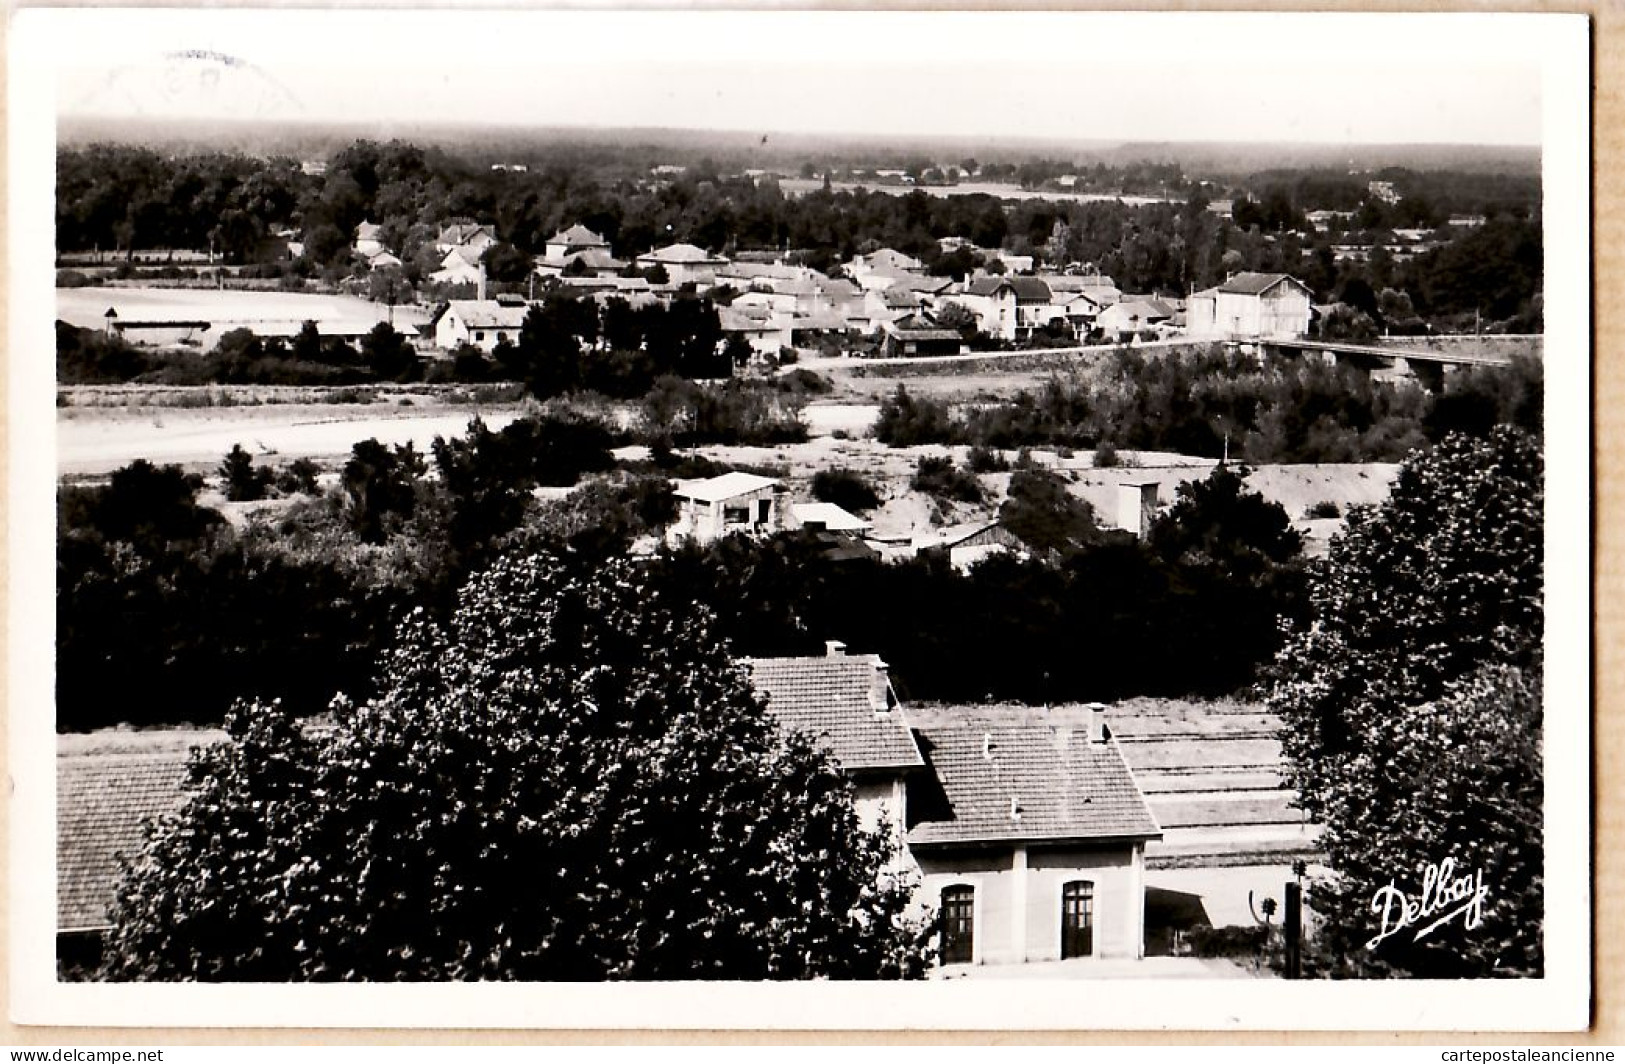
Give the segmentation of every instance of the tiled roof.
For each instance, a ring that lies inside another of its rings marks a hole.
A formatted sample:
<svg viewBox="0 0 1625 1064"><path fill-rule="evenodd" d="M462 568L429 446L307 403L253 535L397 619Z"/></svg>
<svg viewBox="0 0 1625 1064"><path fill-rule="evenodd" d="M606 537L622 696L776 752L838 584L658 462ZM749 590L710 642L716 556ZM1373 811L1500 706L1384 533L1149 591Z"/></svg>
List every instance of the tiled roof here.
<svg viewBox="0 0 1625 1064"><path fill-rule="evenodd" d="M1012 289L1019 300L1047 302L1051 297L1050 289L1043 279L1035 277L1013 276L986 276L973 280L966 290L968 294L980 296L994 295L1006 285Z"/></svg>
<svg viewBox="0 0 1625 1064"><path fill-rule="evenodd" d="M437 243L444 245L463 245L481 236L494 243L494 233L491 227L474 223L463 223L448 226L442 229L437 238Z"/></svg>
<svg viewBox="0 0 1625 1064"><path fill-rule="evenodd" d="M528 311L528 306L507 306L492 300L452 300L449 308L456 312L465 326L473 328L521 328Z"/></svg>
<svg viewBox="0 0 1625 1064"><path fill-rule="evenodd" d="M908 843L913 846L1013 841L1048 841L1158 838L1162 834L1114 741L1088 742L1088 710L1041 712L1025 707L1002 710L995 707L983 710L948 709L910 713L931 773L910 784Z"/></svg>
<svg viewBox="0 0 1625 1064"><path fill-rule="evenodd" d="M860 256L859 261L870 268L879 270L894 269L909 271L924 269L921 260L889 248L882 248L866 256Z"/></svg>
<svg viewBox="0 0 1625 1064"><path fill-rule="evenodd" d="M1289 282L1307 291L1307 287L1295 279L1284 273L1267 273L1246 272L1235 275L1219 286L1218 291L1232 294L1259 295L1281 283Z"/></svg>
<svg viewBox="0 0 1625 1064"><path fill-rule="evenodd" d="M165 746L152 749L128 749L113 753L59 755L57 762L57 920L58 931L89 930L109 926L108 908L115 899L120 876L119 855L134 856L143 843L142 822L149 818L178 811L183 801L187 753L184 747Z"/></svg>
<svg viewBox="0 0 1625 1064"><path fill-rule="evenodd" d="M904 715L887 685L884 689L889 708L879 713L870 695L877 683L885 683L884 675L877 676L878 659L872 656L837 656L746 659L752 684L766 698L769 710L783 727L803 731L821 739L826 750L847 770L917 767L924 763Z"/></svg>
<svg viewBox="0 0 1625 1064"><path fill-rule="evenodd" d="M638 257L638 262L648 262L678 264L725 264L727 260L711 254L703 249L691 244L680 243L656 249Z"/></svg>
<svg viewBox="0 0 1625 1064"><path fill-rule="evenodd" d="M608 248L608 243L602 236L580 224L576 224L561 232L555 234L546 241L547 244L561 245L580 248Z"/></svg>

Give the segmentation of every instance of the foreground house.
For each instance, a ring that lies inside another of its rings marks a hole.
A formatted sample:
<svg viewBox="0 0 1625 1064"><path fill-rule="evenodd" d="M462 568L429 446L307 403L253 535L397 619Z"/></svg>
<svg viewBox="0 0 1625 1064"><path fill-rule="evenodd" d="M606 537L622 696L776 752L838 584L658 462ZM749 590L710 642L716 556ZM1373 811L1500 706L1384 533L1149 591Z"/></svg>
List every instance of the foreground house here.
<svg viewBox="0 0 1625 1064"><path fill-rule="evenodd" d="M1137 958L1144 955L1145 844L1162 835L1106 726L1104 707L1048 711L1019 707L976 709L905 710L890 683L887 666L879 657L847 655L843 644L831 642L824 656L747 660L752 681L781 725L814 735L854 781L860 820L868 826L888 826L899 846L898 865L918 877L920 909L940 916L941 963L949 974L963 966L1090 958Z"/></svg>
<svg viewBox="0 0 1625 1064"><path fill-rule="evenodd" d="M849 655L840 643L830 643L822 656L746 659L747 677L781 726L810 734L852 779L860 822L889 832L898 846L894 867L920 884L916 902L922 915L941 916L940 943L944 974L963 972L968 966L1084 958L1139 958L1144 950L1145 846L1162 835L1106 725L1103 707L1044 710L1022 707L919 710L906 708L895 693L886 663L874 655ZM57 765L57 920L59 959L63 972L84 974L96 964L120 878L119 857L139 852L143 821L177 811L183 802L188 748L225 738L219 732L158 732L59 737Z"/></svg>

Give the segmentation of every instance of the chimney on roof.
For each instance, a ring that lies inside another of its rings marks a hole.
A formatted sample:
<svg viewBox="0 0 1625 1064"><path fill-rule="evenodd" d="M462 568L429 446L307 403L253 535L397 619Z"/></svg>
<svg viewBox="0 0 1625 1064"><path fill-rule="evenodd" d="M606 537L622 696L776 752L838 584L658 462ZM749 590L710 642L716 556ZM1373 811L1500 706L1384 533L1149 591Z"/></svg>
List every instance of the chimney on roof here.
<svg viewBox="0 0 1625 1064"><path fill-rule="evenodd" d="M1105 742L1106 733L1105 728L1105 720L1106 706L1102 703L1094 702L1086 705L1089 712L1088 739L1091 744L1096 744Z"/></svg>
<svg viewBox="0 0 1625 1064"><path fill-rule="evenodd" d="M840 657L844 656L846 648L846 644L838 640L827 640L825 644L827 657Z"/></svg>
<svg viewBox="0 0 1625 1064"><path fill-rule="evenodd" d="M1118 526L1124 530L1134 532L1141 541L1147 539L1159 502L1159 483L1154 481L1120 483L1118 487Z"/></svg>
<svg viewBox="0 0 1625 1064"><path fill-rule="evenodd" d="M871 655L873 669L869 693L870 704L876 713L881 714L887 713L891 707L888 664L877 655Z"/></svg>

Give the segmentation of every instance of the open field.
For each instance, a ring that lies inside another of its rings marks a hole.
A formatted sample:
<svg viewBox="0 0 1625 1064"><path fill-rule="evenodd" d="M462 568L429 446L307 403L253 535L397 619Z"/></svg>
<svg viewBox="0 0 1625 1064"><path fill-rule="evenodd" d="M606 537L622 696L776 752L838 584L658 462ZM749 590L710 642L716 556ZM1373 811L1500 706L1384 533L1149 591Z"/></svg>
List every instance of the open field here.
<svg viewBox="0 0 1625 1064"><path fill-rule="evenodd" d="M497 430L518 417L516 403L493 407L450 405L428 410L380 404L342 406L303 404L244 407L89 409L59 411L57 430L57 469L64 476L101 476L139 457L158 463L173 463L200 471L212 471L233 446L240 444L258 458L337 460L347 455L356 442L372 437L391 445L410 442L425 453L434 437L460 435L475 415Z"/></svg>
<svg viewBox="0 0 1625 1064"><path fill-rule="evenodd" d="M352 296L273 291L252 291L194 288L120 287L56 289L56 317L78 327L100 329L106 326L105 312L111 307L124 319L169 320L192 319L228 323L314 321L331 324L371 324L389 319L390 308ZM429 318L429 308L403 304L392 309L395 323L424 326Z"/></svg>

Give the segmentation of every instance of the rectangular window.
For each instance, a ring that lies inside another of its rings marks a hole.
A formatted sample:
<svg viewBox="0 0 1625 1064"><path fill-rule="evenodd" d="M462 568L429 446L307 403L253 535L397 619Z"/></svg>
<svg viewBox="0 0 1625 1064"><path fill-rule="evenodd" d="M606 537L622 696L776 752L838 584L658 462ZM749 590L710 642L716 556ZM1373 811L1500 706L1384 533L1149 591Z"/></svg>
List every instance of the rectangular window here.
<svg viewBox="0 0 1625 1064"><path fill-rule="evenodd" d="M1088 881L1075 881L1064 885L1062 901L1062 934L1061 953L1062 959L1091 956L1093 952L1092 936L1094 900L1093 883Z"/></svg>
<svg viewBox="0 0 1625 1064"><path fill-rule="evenodd" d="M749 522L749 506L742 507L736 506L725 506L723 510L724 524L745 524Z"/></svg>
<svg viewBox="0 0 1625 1064"><path fill-rule="evenodd" d="M757 507L757 523L764 526L769 522L771 506L771 500L758 500Z"/></svg>
<svg viewBox="0 0 1625 1064"><path fill-rule="evenodd" d="M969 886L952 886L943 890L941 897L942 938L941 959L943 964L971 963L974 955L974 888Z"/></svg>

